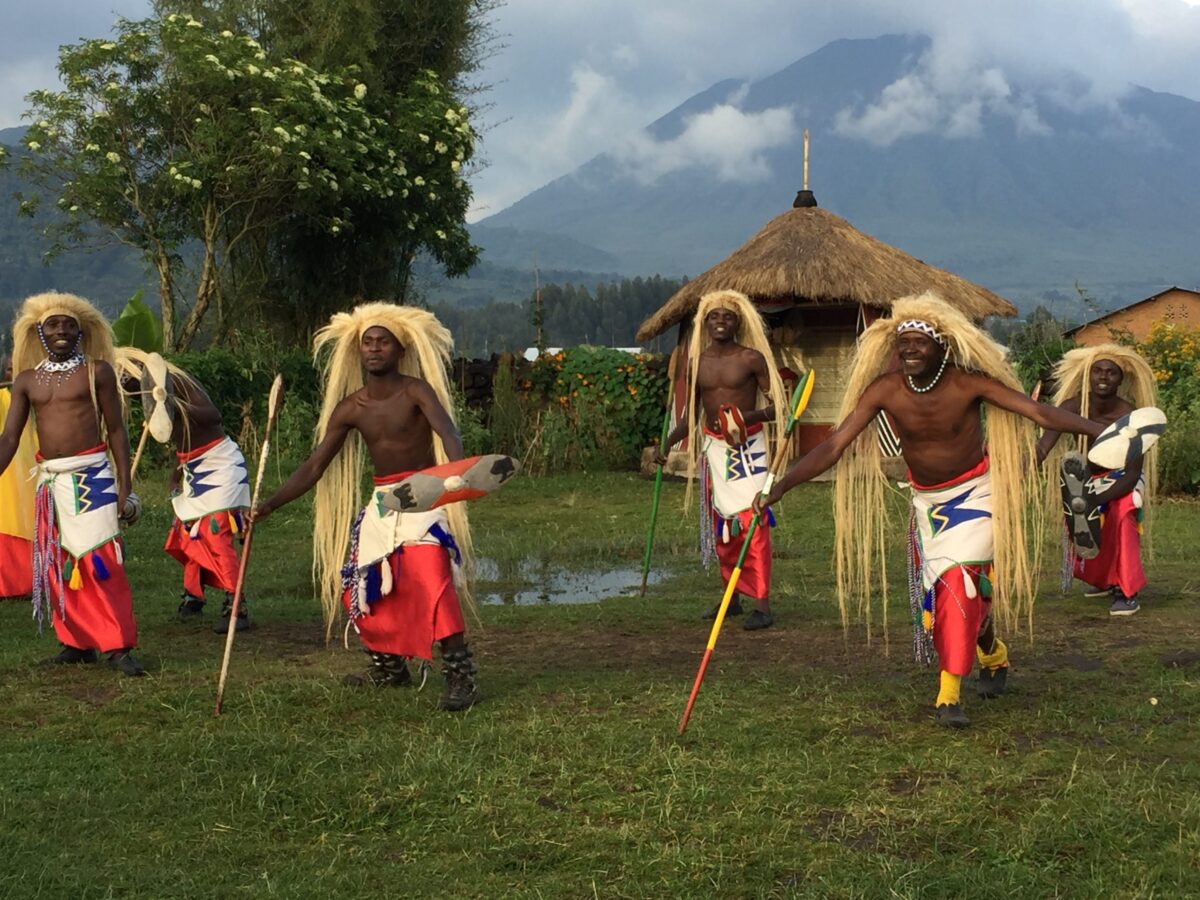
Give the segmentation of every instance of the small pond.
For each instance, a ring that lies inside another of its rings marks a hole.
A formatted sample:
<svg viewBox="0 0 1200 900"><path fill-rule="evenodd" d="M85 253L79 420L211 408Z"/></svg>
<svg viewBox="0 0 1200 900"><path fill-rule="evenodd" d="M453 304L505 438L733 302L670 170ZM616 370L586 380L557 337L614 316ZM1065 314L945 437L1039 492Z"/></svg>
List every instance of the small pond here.
<svg viewBox="0 0 1200 900"><path fill-rule="evenodd" d="M641 582L641 568L625 566L594 570L577 570L565 569L547 560L528 557L517 562L501 565L491 558L483 557L477 559L477 576L480 587L478 600L484 604L529 605L552 603L568 604L593 603L607 598L638 594ZM663 571L652 568L647 579L648 585L658 584L667 576ZM494 590L487 587L487 582L508 582L513 586Z"/></svg>

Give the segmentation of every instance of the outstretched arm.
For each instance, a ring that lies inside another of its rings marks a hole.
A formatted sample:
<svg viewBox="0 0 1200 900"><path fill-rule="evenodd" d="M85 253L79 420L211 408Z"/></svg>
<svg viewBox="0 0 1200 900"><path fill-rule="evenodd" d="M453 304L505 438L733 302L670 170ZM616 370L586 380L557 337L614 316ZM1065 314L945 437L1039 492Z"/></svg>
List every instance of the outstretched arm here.
<svg viewBox="0 0 1200 900"><path fill-rule="evenodd" d="M992 378L980 375L972 375L978 386L978 396L983 400L997 407L1027 418L1044 428L1056 431L1097 437L1105 427L1062 408L1036 402L1022 392L1007 387Z"/></svg>
<svg viewBox="0 0 1200 900"><path fill-rule="evenodd" d="M1062 432L1051 428L1045 428L1037 446L1037 457L1039 464L1044 461L1057 442ZM1078 398L1070 398L1058 408L1078 415L1080 407Z"/></svg>
<svg viewBox="0 0 1200 900"><path fill-rule="evenodd" d="M762 505L770 505L776 502L789 490L796 485L810 480L830 468L838 461L854 439L871 423L882 408L882 399L885 392L877 379L863 394L854 410L819 444L792 465L775 486Z"/></svg>
<svg viewBox="0 0 1200 900"><path fill-rule="evenodd" d="M419 383L414 389L414 400L429 422L432 430L441 440L449 461L461 460L464 455L461 439L453 422L432 388L426 383Z"/></svg>
<svg viewBox="0 0 1200 900"><path fill-rule="evenodd" d="M19 446L20 439L28 418L29 401L25 386L25 380L18 376L14 381L11 390L11 402L0 438L0 475L7 469Z"/></svg>
<svg viewBox="0 0 1200 900"><path fill-rule="evenodd" d="M354 402L348 398L336 407L327 426L325 435L309 457L270 498L258 504L251 514L252 521L261 521L277 509L308 492L318 481L344 444L352 426L348 403Z"/></svg>

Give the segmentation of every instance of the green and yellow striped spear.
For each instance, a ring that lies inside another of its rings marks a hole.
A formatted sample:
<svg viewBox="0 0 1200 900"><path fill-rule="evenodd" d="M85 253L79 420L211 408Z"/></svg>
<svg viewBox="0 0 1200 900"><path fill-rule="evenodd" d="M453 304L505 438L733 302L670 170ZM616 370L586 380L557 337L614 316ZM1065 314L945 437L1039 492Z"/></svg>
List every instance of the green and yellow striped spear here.
<svg viewBox="0 0 1200 900"><path fill-rule="evenodd" d="M684 733L713 652L730 603L737 586L746 554L760 520L761 515L754 515L746 532L742 547L721 601L695 681L679 724L679 735ZM778 442L776 455L761 493L763 499L770 493L778 476L786 462L788 442L796 423L808 404L814 384L814 372L810 369L797 386L791 399L790 412L783 439Z"/></svg>

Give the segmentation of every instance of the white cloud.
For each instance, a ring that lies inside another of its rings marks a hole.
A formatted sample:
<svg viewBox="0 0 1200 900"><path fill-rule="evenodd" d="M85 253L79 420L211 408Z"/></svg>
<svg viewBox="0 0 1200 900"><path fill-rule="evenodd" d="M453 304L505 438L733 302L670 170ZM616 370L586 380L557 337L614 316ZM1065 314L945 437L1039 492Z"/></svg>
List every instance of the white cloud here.
<svg viewBox="0 0 1200 900"><path fill-rule="evenodd" d="M743 182L761 180L771 175L764 151L786 144L794 138L797 130L792 109L784 107L746 113L728 102L685 119L683 132L671 140L656 141L644 132L633 133L614 153L616 160L641 181L650 183L669 173L693 166L709 171L721 180Z"/></svg>
<svg viewBox="0 0 1200 900"><path fill-rule="evenodd" d="M989 114L1009 117L1020 134L1046 134L1050 129L1038 114L1036 100L1032 95L1016 93L999 67L980 68L958 54L939 52L939 45L935 43L914 70L884 88L877 100L857 109L843 109L835 117L835 128L841 135L862 139L883 147L908 136L930 133L952 138L971 138L982 133L984 116Z"/></svg>
<svg viewBox="0 0 1200 900"><path fill-rule="evenodd" d="M634 134L690 96L725 78L756 79L770 74L838 38L872 38L887 33L928 34L934 51L914 82L896 85L888 97L867 97L847 114L846 126L879 139L894 131L933 128L960 135L972 134L986 115L1008 115L1023 134L1041 132L1048 103L1078 108L1111 103L1133 82L1200 100L1200 0L1051 0L1011 2L988 0L846 0L835 4L821 0L632 0L506 0L494 14L503 47L485 65L477 80L495 86L484 99L490 105L481 149L489 164L472 177L482 212L494 212L599 153L621 146ZM135 18L148 12L150 0L42 0L25 6L0 35L0 126L18 124L24 94L52 79L57 45L108 32L116 12ZM716 153L709 161L718 168L725 158ZM679 145L669 151L678 154L695 149Z"/></svg>

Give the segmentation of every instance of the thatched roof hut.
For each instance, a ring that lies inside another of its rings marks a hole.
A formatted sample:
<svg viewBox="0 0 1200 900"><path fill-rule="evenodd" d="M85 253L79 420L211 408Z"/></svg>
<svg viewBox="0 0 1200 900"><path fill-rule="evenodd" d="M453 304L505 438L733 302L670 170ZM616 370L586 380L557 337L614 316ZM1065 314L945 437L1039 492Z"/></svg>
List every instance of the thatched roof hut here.
<svg viewBox="0 0 1200 900"><path fill-rule="evenodd" d="M740 291L756 302L774 305L784 299L799 304L859 304L886 311L896 298L932 290L977 321L991 315L1014 316L1018 310L998 295L942 269L927 264L854 228L844 219L818 207L794 208L775 218L728 258L686 284L638 328L637 341L646 342L684 320L696 307L702 294L725 288Z"/></svg>
<svg viewBox="0 0 1200 900"><path fill-rule="evenodd" d="M728 258L686 284L640 326L636 338L643 343L680 324L678 354L686 355L686 336L700 297L713 290L734 289L747 295L764 314L779 366L797 371L811 367L816 370L816 387L804 422L799 426L796 449L804 452L821 440L833 424L844 392L845 378L858 333L901 297L933 290L977 322L991 315L1016 316L1016 307L996 294L951 273L925 263L854 228L842 218L816 206L810 191L801 191L796 207L775 218ZM677 417L685 409L681 383L676 383L674 402Z"/></svg>

